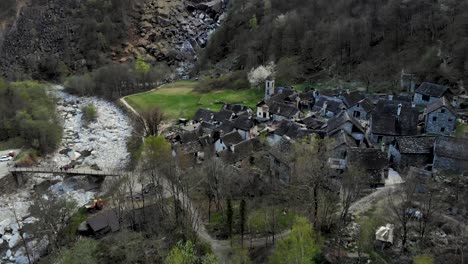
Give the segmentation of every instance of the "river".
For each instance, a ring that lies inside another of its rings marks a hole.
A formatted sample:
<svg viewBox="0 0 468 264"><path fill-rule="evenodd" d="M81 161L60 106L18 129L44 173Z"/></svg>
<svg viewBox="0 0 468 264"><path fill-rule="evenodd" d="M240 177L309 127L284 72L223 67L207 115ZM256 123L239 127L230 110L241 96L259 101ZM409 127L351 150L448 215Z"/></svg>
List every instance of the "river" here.
<svg viewBox="0 0 468 264"><path fill-rule="evenodd" d="M78 97L65 92L63 86L58 85L51 87L49 93L57 99L57 112L60 116L63 123L64 133L60 146L56 152L45 157L40 166L60 167L70 164L74 159L76 168L111 169L124 169L130 157L126 146L128 138L132 132L133 128L129 118L115 104L96 97ZM79 206L86 204L89 200L94 198L100 190L100 186L84 177L65 178L61 176L44 175L30 175L25 186L7 194L0 194L0 263L15 263L19 264L28 263L21 243L18 234L21 230L21 225L34 223L37 219L30 215L31 197L39 190L38 185L46 186L41 195L55 195L59 197L66 197L76 200ZM90 104L95 105L98 115L96 121L86 125L82 121L82 107ZM46 249L48 242L43 240L39 241L31 238L27 245L34 249L33 258L37 259ZM20 227L14 222L13 208L21 220Z"/></svg>

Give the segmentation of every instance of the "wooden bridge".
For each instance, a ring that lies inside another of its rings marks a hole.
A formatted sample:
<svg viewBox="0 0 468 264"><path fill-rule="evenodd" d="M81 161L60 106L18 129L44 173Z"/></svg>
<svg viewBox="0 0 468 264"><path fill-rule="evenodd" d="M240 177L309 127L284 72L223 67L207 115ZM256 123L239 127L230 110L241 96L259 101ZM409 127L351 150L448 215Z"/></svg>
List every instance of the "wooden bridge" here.
<svg viewBox="0 0 468 264"><path fill-rule="evenodd" d="M48 174L70 176L92 176L96 177L119 176L122 174L122 171L112 170L106 170L100 171L88 169L72 169L70 168L66 170L58 168L36 167L29 168L23 167L9 167L9 172L14 176L16 181L19 186L23 185L24 183L23 175L31 173L38 174Z"/></svg>

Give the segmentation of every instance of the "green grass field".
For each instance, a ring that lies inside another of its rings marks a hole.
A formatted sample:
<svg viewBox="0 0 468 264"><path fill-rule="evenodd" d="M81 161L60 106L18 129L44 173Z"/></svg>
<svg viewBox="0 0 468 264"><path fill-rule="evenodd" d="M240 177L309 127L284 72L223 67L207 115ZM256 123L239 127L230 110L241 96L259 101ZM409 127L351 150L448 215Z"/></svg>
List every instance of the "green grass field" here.
<svg viewBox="0 0 468 264"><path fill-rule="evenodd" d="M263 94L263 90L254 89L236 90L228 90L214 91L207 93L198 93L194 89L198 82L190 81L181 81L165 85L155 90L148 92L134 95L124 98L135 110L140 111L147 109L152 106L159 106L166 114L170 119L185 118L192 118L196 111L200 108L210 109L214 111L219 111L224 103L240 103L248 106L254 108L257 103L262 99Z"/></svg>

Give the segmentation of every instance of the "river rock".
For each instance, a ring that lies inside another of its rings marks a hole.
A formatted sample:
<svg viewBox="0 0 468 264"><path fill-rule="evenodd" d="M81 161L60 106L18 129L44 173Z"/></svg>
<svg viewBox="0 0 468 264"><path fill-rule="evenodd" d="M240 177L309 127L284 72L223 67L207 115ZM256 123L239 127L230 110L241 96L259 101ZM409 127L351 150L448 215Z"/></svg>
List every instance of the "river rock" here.
<svg viewBox="0 0 468 264"><path fill-rule="evenodd" d="M11 238L8 243L9 243L9 247L12 248L13 248L18 244L20 240L20 236L18 232L16 232Z"/></svg>

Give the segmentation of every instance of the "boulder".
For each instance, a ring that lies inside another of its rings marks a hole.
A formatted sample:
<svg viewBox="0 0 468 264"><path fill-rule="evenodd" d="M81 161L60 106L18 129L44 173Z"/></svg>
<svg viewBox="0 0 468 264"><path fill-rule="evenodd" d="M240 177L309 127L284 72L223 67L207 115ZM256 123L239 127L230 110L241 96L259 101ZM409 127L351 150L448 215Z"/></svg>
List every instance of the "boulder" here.
<svg viewBox="0 0 468 264"><path fill-rule="evenodd" d="M8 243L10 248L14 248L15 246L19 244L20 238L19 233L15 233L11 238Z"/></svg>

